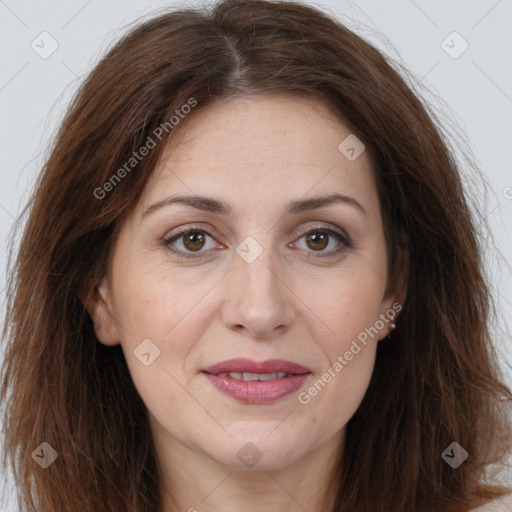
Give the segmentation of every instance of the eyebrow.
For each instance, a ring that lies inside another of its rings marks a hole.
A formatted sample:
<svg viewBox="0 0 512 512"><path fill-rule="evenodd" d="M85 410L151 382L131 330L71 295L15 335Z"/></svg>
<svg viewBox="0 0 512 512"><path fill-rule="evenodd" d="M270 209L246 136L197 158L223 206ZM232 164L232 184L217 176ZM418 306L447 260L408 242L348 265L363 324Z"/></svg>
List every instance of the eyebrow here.
<svg viewBox="0 0 512 512"><path fill-rule="evenodd" d="M221 215L230 215L232 211L231 206L223 201L209 197L196 195L191 196L187 195L174 195L161 200L149 206L143 213L143 218L161 208L173 204L183 204L199 210ZM333 204L345 204L354 208L366 216L367 212L363 206L355 199L343 194L336 193L326 196L296 200L288 204L283 214L296 215L306 211L318 209Z"/></svg>

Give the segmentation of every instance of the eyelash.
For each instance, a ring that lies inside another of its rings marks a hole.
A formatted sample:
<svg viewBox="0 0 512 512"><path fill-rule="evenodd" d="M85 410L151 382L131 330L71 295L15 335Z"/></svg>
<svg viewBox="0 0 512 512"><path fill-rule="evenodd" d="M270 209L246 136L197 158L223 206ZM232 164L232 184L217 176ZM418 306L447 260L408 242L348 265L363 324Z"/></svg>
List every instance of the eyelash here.
<svg viewBox="0 0 512 512"><path fill-rule="evenodd" d="M196 251L196 254L184 252L180 250L171 249L171 243L176 241L183 237L192 233L200 232L212 238L215 238L204 229L198 226L190 226L162 240L162 245L168 249L173 255L183 259L191 259L201 257L205 251ZM321 226L316 226L301 234L301 236L297 239L299 240L305 236L318 232L325 233L333 237L341 244L340 248L328 251L326 254L315 256L320 258L327 257L334 257L340 255L347 249L352 248L352 242L349 237L331 229ZM322 253L325 251L313 251L312 252Z"/></svg>

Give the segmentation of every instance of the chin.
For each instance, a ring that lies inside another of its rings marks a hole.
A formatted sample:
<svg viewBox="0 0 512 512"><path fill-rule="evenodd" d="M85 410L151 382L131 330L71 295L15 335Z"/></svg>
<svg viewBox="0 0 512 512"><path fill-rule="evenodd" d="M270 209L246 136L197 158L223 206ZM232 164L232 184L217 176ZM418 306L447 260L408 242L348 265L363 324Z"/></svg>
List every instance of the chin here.
<svg viewBox="0 0 512 512"><path fill-rule="evenodd" d="M264 434L260 430L252 435L246 432L242 435L230 436L224 442L211 440L207 448L211 457L219 463L234 469L269 470L276 470L284 468L296 462L306 454L305 443L295 440L297 436L285 431L278 433L265 429ZM311 436L308 441L311 442ZM269 436L268 432L272 432Z"/></svg>

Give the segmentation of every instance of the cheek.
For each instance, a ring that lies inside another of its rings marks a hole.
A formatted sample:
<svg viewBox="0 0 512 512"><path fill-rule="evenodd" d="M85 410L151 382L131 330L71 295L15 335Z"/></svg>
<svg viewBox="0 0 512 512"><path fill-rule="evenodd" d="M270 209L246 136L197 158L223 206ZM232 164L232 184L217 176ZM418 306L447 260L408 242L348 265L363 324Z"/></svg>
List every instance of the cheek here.
<svg viewBox="0 0 512 512"><path fill-rule="evenodd" d="M346 332L341 335L332 343L323 347L329 361L315 376L310 383L298 396L298 400L304 407L304 414L319 421L317 427L333 434L347 423L359 407L368 388L374 366L377 343L377 338L373 339L368 338L363 342L358 339L359 329L354 320L354 326L347 326Z"/></svg>
<svg viewBox="0 0 512 512"><path fill-rule="evenodd" d="M184 391L188 385L187 380L191 377L187 374L185 363L190 352L194 347L199 335L194 329L194 324L183 309L183 302L172 300L166 297L161 300L155 298L158 294L153 295L151 289L137 295L137 301L131 302L123 313L127 328L121 343L130 374L138 392L149 411L163 413L163 418L171 416L174 411L183 409L189 403L187 395Z"/></svg>
<svg viewBox="0 0 512 512"><path fill-rule="evenodd" d="M353 271L344 273L333 280L322 296L315 304L322 322L317 322L316 337L326 358L325 366L320 369L315 379L300 397L301 403L308 407L320 408L325 411L315 417L321 418L332 426L344 425L357 410L369 385L374 366L377 345L380 338L382 297L385 283L379 273L365 273ZM317 294L312 297L321 297Z"/></svg>
<svg viewBox="0 0 512 512"><path fill-rule="evenodd" d="M185 385L184 362L199 336L195 329L200 327L194 314L194 306L201 297L200 291L194 290L189 294L185 294L174 285L170 288L168 280L154 278L147 273L140 271L131 273L125 272L114 284L116 292L116 301L114 305L114 311L122 348L132 378L137 389L149 408L161 405L161 400L164 396L170 400L180 399L180 385Z"/></svg>
<svg viewBox="0 0 512 512"><path fill-rule="evenodd" d="M379 335L375 333L375 325L382 327L378 321L381 313L385 281L379 274L370 274L353 271L344 273L338 277L330 280L327 287L323 289L321 295L319 290L308 295L312 298L312 308L322 321L317 323L328 327L327 335L323 336L326 344L324 348L328 354L331 361L336 357L349 349L352 341L358 339L363 342L369 331L374 335L367 337L378 339ZM327 330L322 328L322 332Z"/></svg>
<svg viewBox="0 0 512 512"><path fill-rule="evenodd" d="M201 302L211 286L207 280L197 279L193 276L182 278L174 272L169 272L168 267L165 271L148 261L142 260L139 264L124 268L123 272L119 272L114 284L115 293L117 300L113 307L124 328L125 341L149 338L154 339L157 345L168 339L179 340L188 338L182 334L177 335L177 331L183 331L185 325L190 328L198 319L198 312L201 308Z"/></svg>

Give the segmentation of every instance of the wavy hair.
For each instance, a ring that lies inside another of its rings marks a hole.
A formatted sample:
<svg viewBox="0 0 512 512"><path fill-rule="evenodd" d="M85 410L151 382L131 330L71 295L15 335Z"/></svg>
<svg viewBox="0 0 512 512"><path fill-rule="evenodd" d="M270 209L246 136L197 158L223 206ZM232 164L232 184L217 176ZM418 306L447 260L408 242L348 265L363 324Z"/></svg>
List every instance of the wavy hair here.
<svg viewBox="0 0 512 512"><path fill-rule="evenodd" d="M391 60L330 15L300 3L257 0L223 0L210 8L174 10L138 23L107 52L82 83L69 106L20 222L25 217L20 244L11 258L4 337L5 348L1 392L4 408L4 466L13 470L20 508L33 512L152 512L159 510L161 478L144 405L133 384L120 346L108 347L99 343L81 297L91 292L106 269L120 223L138 201L172 131L166 132L153 150L100 200L96 190L110 180L157 128L193 97L198 102L191 116L217 98L267 93L320 98L367 146L380 196L389 255L391 283L406 286L407 296L398 325L390 340L379 344L374 371L365 399L347 425L346 444L331 486L337 496L333 512L465 512L507 491L492 481L491 468L505 461L511 450L511 424L503 409L512 402L512 393L503 382L490 333L492 301L484 273L479 240L458 165L429 106L414 93ZM31 454L44 440L58 451L58 460L44 471L34 461ZM442 460L441 452L455 440L470 454L456 471Z"/></svg>

